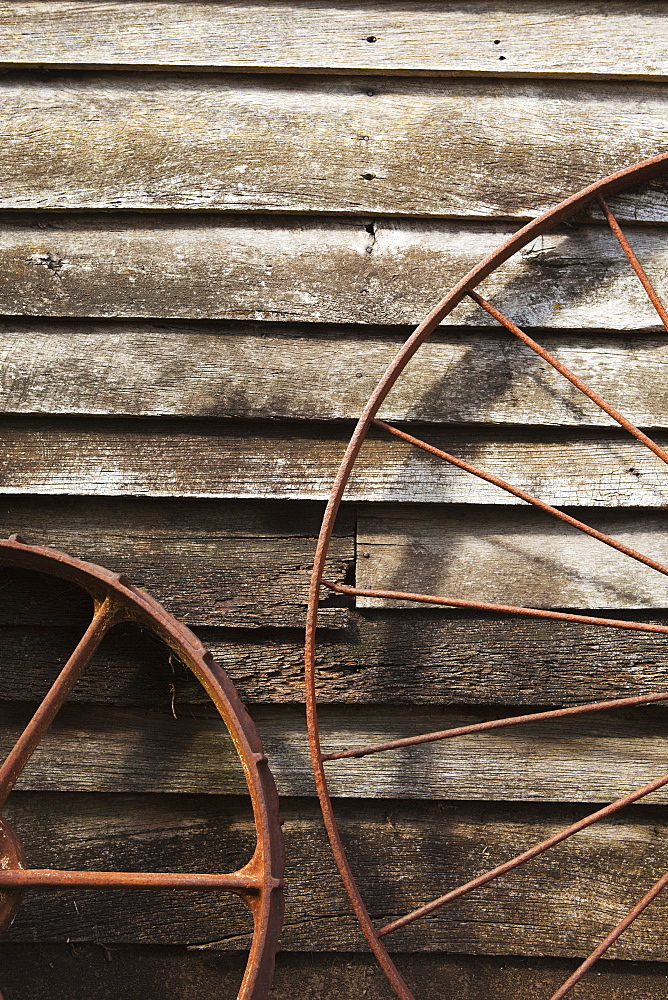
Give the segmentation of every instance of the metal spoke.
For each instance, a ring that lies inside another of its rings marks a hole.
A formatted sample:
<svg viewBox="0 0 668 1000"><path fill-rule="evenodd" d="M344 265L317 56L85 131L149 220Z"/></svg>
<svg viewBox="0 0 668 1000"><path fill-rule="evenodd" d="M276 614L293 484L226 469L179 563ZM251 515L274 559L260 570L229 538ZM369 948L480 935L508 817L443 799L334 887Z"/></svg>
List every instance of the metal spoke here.
<svg viewBox="0 0 668 1000"><path fill-rule="evenodd" d="M664 326L668 332L668 313L665 308L633 250L630 245L619 224L603 197L598 194L598 200L610 228L619 243L629 262L638 277Z"/></svg>
<svg viewBox="0 0 668 1000"><path fill-rule="evenodd" d="M624 554L667 576L668 567L599 531L519 488L511 485L504 480L485 471L391 425L376 419L372 423L391 434L492 484L536 507Z"/></svg>
<svg viewBox="0 0 668 1000"><path fill-rule="evenodd" d="M244 895L259 893L263 886L262 880L242 873L222 874L134 873L130 872L89 872L74 870L29 869L0 870L0 889L52 888L57 889L71 888L84 889L216 889Z"/></svg>
<svg viewBox="0 0 668 1000"><path fill-rule="evenodd" d="M516 868L527 861L536 857L593 824L612 815L622 809L668 784L668 773L617 800L588 815L512 859L482 874L425 905L416 909L379 929L378 935L383 936L401 928L421 917L429 914L450 902L488 883L494 879Z"/></svg>
<svg viewBox="0 0 668 1000"><path fill-rule="evenodd" d="M657 882L629 913L616 926L610 933L564 983L552 996L549 1000L561 1000L611 946L668 884L668 871Z"/></svg>
<svg viewBox="0 0 668 1000"><path fill-rule="evenodd" d="M0 810L4 805L8 796L39 742L73 688L105 634L114 622L116 612L112 601L107 599L97 607L94 616L85 633L26 727L21 734L0 768Z"/></svg>
<svg viewBox="0 0 668 1000"><path fill-rule="evenodd" d="M470 724L439 731L423 734L322 755L321 760L328 761L363 757L380 752L439 741L445 739L514 726L600 711L622 708L668 700L668 692L652 694L616 699L563 708Z"/></svg>
<svg viewBox="0 0 668 1000"><path fill-rule="evenodd" d="M334 592L356 596L365 596L375 598L410 601L444 606L511 614L521 616L542 618L630 630L664 634L668 634L668 626L617 619L610 619L573 613L532 608L454 598L446 598L436 595L397 591L365 589L336 583L322 579L321 584Z"/></svg>
<svg viewBox="0 0 668 1000"><path fill-rule="evenodd" d="M515 324L474 290L470 290L466 293L490 315L554 368L576 387L633 436L647 447L664 462L668 465L668 453L624 416L620 411L610 405L597 393L588 386L555 357L530 337Z"/></svg>

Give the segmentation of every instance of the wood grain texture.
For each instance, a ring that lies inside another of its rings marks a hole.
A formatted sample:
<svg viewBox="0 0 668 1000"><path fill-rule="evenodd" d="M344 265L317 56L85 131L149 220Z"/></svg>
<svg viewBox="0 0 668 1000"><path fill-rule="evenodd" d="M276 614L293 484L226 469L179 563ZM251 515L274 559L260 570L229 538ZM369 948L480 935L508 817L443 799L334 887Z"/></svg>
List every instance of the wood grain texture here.
<svg viewBox="0 0 668 1000"><path fill-rule="evenodd" d="M409 5L386 0L327 3L283 2L174 3L118 2L90 5L59 0L19 2L0 4L0 39L4 65L64 64L73 66L97 64L149 67L251 68L255 71L323 71L333 73L352 70L404 73L556 76L658 78L668 73L668 59L660 40L665 31L665 7L657 2L619 3L525 0L511 0L502 6L484 1L466 4L422 2ZM615 57L615 52L624 51L623 61Z"/></svg>
<svg viewBox="0 0 668 1000"><path fill-rule="evenodd" d="M80 558L126 574L134 585L145 588L184 624L225 624L235 626L293 625L302 628L317 529L322 515L321 505L275 505L199 503L194 507L173 502L60 500L56 503L28 498L24 501L8 500L0 508L0 538L16 531L32 544L52 546ZM49 587L41 576L1 568L4 595L0 618L3 624L26 622L50 624L66 621L80 622L90 603L77 588ZM333 571L342 579L355 554L351 514L344 514L330 560ZM337 609L325 610L324 624L337 626Z"/></svg>
<svg viewBox="0 0 668 1000"><path fill-rule="evenodd" d="M375 79L133 75L47 75L43 80L33 73L4 75L0 88L0 130L7 140L0 148L0 170L4 178L0 209L129 209L282 211L449 217L533 217L601 177L668 149L664 125L668 107L665 91L652 84L499 83L495 81ZM618 208L623 218L668 221L668 185L653 185L638 199L626 197Z"/></svg>
<svg viewBox="0 0 668 1000"><path fill-rule="evenodd" d="M361 557L356 564L357 585L363 588L403 591L524 606L555 607L666 607L668 603L668 569L665 576L541 512L521 507L495 510L484 507L469 509L440 506L413 508L378 504L360 512L357 537ZM668 537L663 516L594 511L582 513L582 521L668 566ZM358 596L360 607L381 606L410 607L410 603Z"/></svg>
<svg viewBox="0 0 668 1000"><path fill-rule="evenodd" d="M668 660L661 636L551 622L419 610L406 614L404 609L349 613L335 636L324 630L317 644L319 702L345 704L439 704L564 705L668 690ZM209 700L191 674L144 634L121 629L109 636L73 691L71 700L93 703L180 709ZM300 631L196 627L198 635L230 675L244 701L252 703L298 703L303 701L303 643ZM40 700L81 635L81 629L13 625L0 628L0 670L4 700ZM665 614L651 617L665 624Z"/></svg>
<svg viewBox="0 0 668 1000"><path fill-rule="evenodd" d="M38 419L18 417L1 420L0 493L215 498L327 499L349 437L349 429L314 425L290 425L114 420ZM668 497L664 463L624 433L611 431L579 432L577 437L522 430L490 431L457 428L450 431L429 428L420 433L431 443L473 463L555 505L663 507ZM504 491L379 431L369 437L355 466L345 498L352 500L506 505L514 499ZM665 435L655 434L656 441L665 443Z"/></svg>
<svg viewBox="0 0 668 1000"><path fill-rule="evenodd" d="M667 835L665 807L637 807L627 817L595 826L542 858L431 917L387 939L394 951L570 956L584 955L662 873L661 847ZM371 913L380 923L520 852L584 814L584 807L356 801L337 805L342 834ZM218 870L247 857L255 838L248 806L236 799L187 796L48 795L14 795L10 816L35 864L130 870ZM197 950L239 950L247 944L247 929L238 901L219 893L155 893L118 891L112 892L28 893L6 941L85 941L190 944ZM364 944L335 869L315 801L287 799L283 804L283 827L288 852L286 918L281 947L288 952L358 951ZM664 929L667 904L661 896L611 954L628 959L665 959L668 938Z"/></svg>
<svg viewBox="0 0 668 1000"><path fill-rule="evenodd" d="M425 221L191 215L85 214L6 214L0 215L0 310L9 315L262 320L380 324L412 324L419 322L448 289L515 230L507 225ZM542 328L658 332L660 321L617 243L607 229L585 225L540 238L501 267L481 287L482 292L518 323ZM628 236L661 295L668 299L668 237L663 227L628 227ZM476 304L466 301L449 317L449 325L497 325Z"/></svg>
<svg viewBox="0 0 668 1000"><path fill-rule="evenodd" d="M177 996L188 996L189 1000L234 1000L245 957L231 952L202 952L187 950L185 946L117 945L72 942L66 944L0 944L3 963L2 986L13 1000L29 1000L56 995L62 1000L117 1000L118 996L133 997L133 990L140 990L143 1000L163 1000L166 982ZM572 959L429 955L400 955L401 968L416 994L430 1000L530 1000L555 990L573 970ZM387 985L372 956L356 953L312 953L279 952L271 994L274 1000L292 1000L296 992L305 1000L320 1000L327 995L342 1000L387 1000ZM615 961L598 963L596 974L578 985L582 1000L598 1000L603 991L608 1000L665 1000L666 964Z"/></svg>
<svg viewBox="0 0 668 1000"><path fill-rule="evenodd" d="M122 323L75 321L6 320L0 324L0 408L4 413L293 420L355 420L407 333L344 327L311 328L303 325L212 323ZM420 350L381 408L383 419L434 423L479 423L551 426L612 426L612 420L519 341L502 331L451 330L432 337ZM632 420L643 427L668 428L668 347L664 335L611 337L540 334L543 345Z"/></svg>
<svg viewBox="0 0 668 1000"><path fill-rule="evenodd" d="M666 773L665 711L645 706L627 714L575 718L563 723L539 723L454 739L376 755L373 761L348 759L326 765L332 795L343 798L470 799L516 801L608 802ZM159 711L73 705L65 707L33 756L17 787L30 791L163 792L221 794L243 794L245 787L240 767L219 719L206 707L185 706ZM320 713L322 741L325 752L419 734L490 717L490 713L422 707L323 706ZM252 711L281 795L312 796L313 784L302 707L256 706ZM6 753L30 715L30 706L3 702L0 726L0 745ZM652 796L655 802L668 802L666 788Z"/></svg>

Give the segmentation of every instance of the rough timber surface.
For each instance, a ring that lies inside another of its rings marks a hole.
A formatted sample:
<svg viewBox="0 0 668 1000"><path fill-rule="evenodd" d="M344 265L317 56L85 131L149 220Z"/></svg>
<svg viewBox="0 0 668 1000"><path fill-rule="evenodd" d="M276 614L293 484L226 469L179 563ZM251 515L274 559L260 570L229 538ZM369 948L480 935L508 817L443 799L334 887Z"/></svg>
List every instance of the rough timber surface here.
<svg viewBox="0 0 668 1000"><path fill-rule="evenodd" d="M6 414L84 415L322 421L352 420L357 417L388 364L411 331L328 326L197 322L159 323L16 319L0 323L0 408ZM421 421L435 424L476 423L548 426L612 426L612 420L542 360L506 332L447 329L424 344L383 405L380 415L390 421ZM668 429L668 345L664 336L539 333L544 346L638 425Z"/></svg>
<svg viewBox="0 0 668 1000"><path fill-rule="evenodd" d="M134 500L67 499L51 500L28 497L4 499L0 506L0 538L18 531L30 544L49 546L127 575L133 585L144 588L186 625L268 626L303 626L315 535L321 518L321 505L301 504L296 508L283 504L276 505L203 501L198 503ZM3 593L0 624L36 623L49 625L82 617L89 603L75 587L53 589L42 576L0 567ZM355 553L351 514L344 514L329 556L332 571L342 580ZM333 626L344 612L325 608L323 624Z"/></svg>
<svg viewBox="0 0 668 1000"><path fill-rule="evenodd" d="M577 956L585 954L662 873L661 846L667 834L665 807L636 807L630 814L591 828L538 860L429 918L427 935L418 923L387 939L395 951ZM384 801L375 803L358 801L336 804L342 833L372 915L382 923L518 853L585 814L587 807ZM20 833L32 864L106 870L222 870L246 860L255 840L249 807L244 800L193 796L106 796L62 794L18 795L12 797L11 820ZM182 944L196 941L195 950L240 950L247 942L247 925L241 905L226 893L155 893L118 891L107 892L28 893L6 940L15 942L100 941L105 943ZM315 802L288 799L283 802L283 828L288 852L286 918L282 947L289 952L357 951L364 947L360 932L345 900ZM610 956L649 960L664 958L668 941L665 928L668 903L661 896ZM581 914L577 922L570 919L574 908Z"/></svg>
<svg viewBox="0 0 668 1000"><path fill-rule="evenodd" d="M116 945L71 942L67 944L0 944L0 957L3 961L2 986L13 1000L40 1000L57 995L60 1000L112 1000L141 994L142 1000L163 1000L166 981L178 996L188 996L189 1000L234 1000L246 957L232 952L193 951L184 946ZM525 1000L547 997L566 979L575 966L572 959L464 956L419 954L397 956L403 973L416 993L427 1000ZM304 1000L320 1000L327 995L342 1000L388 1000L387 985L372 956L365 954L324 952L307 955L279 951L272 989L272 1000L293 1000L296 993ZM609 1000L665 1000L666 964L615 961L598 963L596 975L579 984L580 1000L599 1000L602 992Z"/></svg>
<svg viewBox="0 0 668 1000"><path fill-rule="evenodd" d="M495 509L436 506L416 508L378 504L360 511L357 534L358 553L362 556L356 563L356 585L363 588L393 590L518 605L584 608L646 607L665 608L668 604L668 569L664 575L539 511L521 507ZM579 512L580 520L668 566L668 540L663 513L600 510ZM358 597L359 607L382 606L390 602L375 598ZM408 608L408 602L395 601L392 606Z"/></svg>
<svg viewBox="0 0 668 1000"><path fill-rule="evenodd" d="M52 317L222 319L404 325L418 323L450 287L517 229L509 224L410 220L196 214L86 213L4 213L0 214L0 310L6 314ZM535 240L501 267L479 288L495 305L520 324L558 329L658 332L661 328L657 315L611 232L600 226L573 226ZM668 242L664 227L627 226L627 235L662 297L668 298ZM478 306L467 300L450 315L448 325L497 326Z"/></svg>
<svg viewBox="0 0 668 1000"><path fill-rule="evenodd" d="M403 609L349 613L335 635L323 633L317 644L319 702L341 704L462 704L563 705L668 691L668 648L662 636L555 622L417 610L408 614ZM163 648L131 629L110 634L73 691L70 700L165 709L209 702L202 688L184 667L170 659ZM303 701L303 642L300 629L261 630L197 627L196 632L230 676L243 700L252 703L298 703ZM80 637L82 628L6 625L0 628L0 668L3 700L41 699ZM325 609L320 616L329 622L335 609ZM666 624L666 615L653 615L650 620Z"/></svg>
<svg viewBox="0 0 668 1000"><path fill-rule="evenodd" d="M0 422L0 494L23 494L310 500L327 499L351 429L312 425L222 423L57 418L4 417ZM668 502L668 485L663 462L621 430L578 431L577 435L528 429L489 430L482 428L424 428L419 431L424 439L556 505L661 508ZM352 500L506 505L519 502L505 492L381 431L370 434L354 469L345 498ZM665 433L653 435L659 444L667 442Z"/></svg>
<svg viewBox="0 0 668 1000"><path fill-rule="evenodd" d="M668 149L664 126L668 105L665 91L653 84L463 80L229 76L187 76L49 73L45 76L7 73L0 81L0 131L6 139L0 148L0 209L143 209L345 213L438 217L532 217L540 214L590 182ZM655 183L637 201L625 195L619 208L622 218L668 222L668 187Z"/></svg>
<svg viewBox="0 0 668 1000"><path fill-rule="evenodd" d="M561 723L545 722L452 739L376 755L373 761L348 759L326 765L332 795L343 798L466 799L513 801L608 802L666 773L665 709L644 706L632 712L576 717ZM64 707L31 759L17 786L26 791L148 792L201 793L211 795L244 794L244 777L220 719L206 706L169 706L163 711L70 705ZM434 731L491 717L495 712L431 707L347 706L321 708L322 743L326 752ZM256 706L252 711L281 794L311 797L314 792L302 707ZM3 703L0 725L0 746L6 752L30 717L33 707L27 704ZM655 802L668 802L666 787L651 798Z"/></svg>
<svg viewBox="0 0 668 1000"><path fill-rule="evenodd" d="M510 0L502 5L481 0L465 4L421 1L409 5L391 0L344 0L335 5L291 0L275 3L236 0L223 4L208 2L109 2L89 5L61 0L0 3L0 40L4 65L89 65L239 69L252 68L255 72L318 71L333 73L350 71L466 75L660 79L668 73L668 58L657 41L665 32L665 6L656 2L578 2L574 0Z"/></svg>

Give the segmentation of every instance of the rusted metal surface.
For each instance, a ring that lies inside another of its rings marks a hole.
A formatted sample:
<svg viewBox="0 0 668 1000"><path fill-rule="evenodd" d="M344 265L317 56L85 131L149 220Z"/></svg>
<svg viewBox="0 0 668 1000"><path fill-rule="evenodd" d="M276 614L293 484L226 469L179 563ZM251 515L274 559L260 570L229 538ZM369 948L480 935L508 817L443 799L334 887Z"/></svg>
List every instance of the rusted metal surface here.
<svg viewBox="0 0 668 1000"><path fill-rule="evenodd" d="M339 871L367 941L397 996L405 1000L415 999L385 947L382 938L487 883L539 855L573 835L668 784L666 774L578 821L527 851L382 927L377 927L368 912L356 882L339 833L325 773L326 761L364 757L398 748L513 725L594 712L664 700L668 693L605 701L493 721L327 754L321 752L316 695L315 638L321 587L343 593L557 619L666 634L667 627L527 608L389 590L369 590L329 583L323 579L325 561L338 508L357 457L370 428L376 426L496 486L661 573L668 574L668 568L510 484L376 418L377 411L414 354L443 319L467 296L554 368L659 458L668 463L668 453L473 289L530 241L568 220L591 201L598 200L608 224L667 330L668 314L607 204L606 198L626 188L648 181L668 171L668 155L662 155L629 168L584 189L521 229L473 269L435 307L404 344L377 385L359 419L340 466L330 494L318 541L310 589L305 651L305 674L307 718L312 766L325 825ZM549 999L561 1000L668 883L668 874L662 877Z"/></svg>
<svg viewBox="0 0 668 1000"><path fill-rule="evenodd" d="M19 839L6 821L0 818L0 930L7 928L16 914L22 891L29 888L128 889L207 889L234 893L245 901L253 915L254 931L245 972L238 995L239 1000L263 1000L269 992L283 913L284 852L276 789L257 731L224 670L217 664L195 636L146 593L131 586L126 577L72 558L55 550L27 545L17 535L0 542L0 565L39 572L76 584L92 596L94 612L89 627L0 768L0 808L4 803L40 741L106 633L120 622L135 622L159 637L197 677L216 707L234 743L246 779L254 815L257 839L252 859L242 868L232 873L199 874L65 871L26 868Z"/></svg>

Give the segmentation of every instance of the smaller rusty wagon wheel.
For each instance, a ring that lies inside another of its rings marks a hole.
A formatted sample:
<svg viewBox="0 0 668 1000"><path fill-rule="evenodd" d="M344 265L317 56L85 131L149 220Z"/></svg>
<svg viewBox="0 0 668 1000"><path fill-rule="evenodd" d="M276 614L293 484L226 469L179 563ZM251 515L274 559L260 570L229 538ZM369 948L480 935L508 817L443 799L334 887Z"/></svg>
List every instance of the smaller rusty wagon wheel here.
<svg viewBox="0 0 668 1000"><path fill-rule="evenodd" d="M0 932L14 920L24 890L30 888L216 890L237 895L247 903L253 918L253 937L237 1000L263 1000L269 992L283 913L283 890L284 852L276 789L257 731L227 675L193 633L173 618L163 607L144 592L131 586L125 577L51 549L31 546L15 535L0 541L0 565L46 574L82 587L93 599L94 613L88 628L0 768ZM121 622L135 622L163 641L199 680L224 721L238 755L250 794L257 837L253 858L242 868L231 873L179 874L168 872L94 872L26 868L20 839L1 814L7 798L31 756L107 632Z"/></svg>

